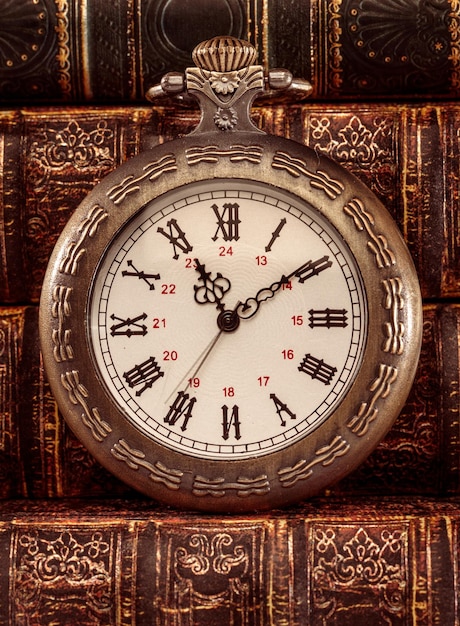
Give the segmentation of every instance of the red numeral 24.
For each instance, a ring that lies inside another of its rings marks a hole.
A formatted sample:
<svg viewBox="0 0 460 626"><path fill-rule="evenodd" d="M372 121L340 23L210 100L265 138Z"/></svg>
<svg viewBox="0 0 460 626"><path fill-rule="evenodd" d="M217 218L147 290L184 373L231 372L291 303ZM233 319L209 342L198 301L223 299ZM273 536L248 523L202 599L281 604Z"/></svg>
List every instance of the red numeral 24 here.
<svg viewBox="0 0 460 626"><path fill-rule="evenodd" d="M219 256L221 257L228 256L232 256L233 254L233 249L230 245L230 247L220 246L219 249Z"/></svg>

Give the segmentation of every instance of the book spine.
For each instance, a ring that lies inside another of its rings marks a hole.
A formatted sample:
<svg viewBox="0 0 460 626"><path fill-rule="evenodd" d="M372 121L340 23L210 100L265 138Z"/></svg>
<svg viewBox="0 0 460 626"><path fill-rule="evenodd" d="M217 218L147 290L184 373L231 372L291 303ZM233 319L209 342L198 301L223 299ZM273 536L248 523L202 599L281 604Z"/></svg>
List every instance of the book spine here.
<svg viewBox="0 0 460 626"><path fill-rule="evenodd" d="M47 498L67 496L127 495L130 491L100 467L66 427L59 413L44 373L39 346L38 329L38 306L14 307L2 306L0 310L0 501L12 498Z"/></svg>
<svg viewBox="0 0 460 626"><path fill-rule="evenodd" d="M313 104L300 107L269 107L258 109L254 116L261 127L274 134L286 135L339 162L370 187L393 215L404 235L414 260L425 299L459 298L460 294L459 188L458 161L460 157L460 105L453 103L420 106L379 104L373 103L350 106ZM6 303L38 303L41 284L49 255L65 223L84 196L105 175L121 163L141 150L188 132L198 120L195 112L140 108L104 108L82 110L77 108L31 109L0 114L0 161L4 174L0 188L0 254L2 259L0 289L0 301Z"/></svg>
<svg viewBox="0 0 460 626"><path fill-rule="evenodd" d="M359 469L334 488L333 493L352 494L421 494L441 497L460 493L460 422L458 394L460 381L459 343L460 339L460 304L430 304L424 306L423 338L419 363L414 384L405 405L390 432Z"/></svg>
<svg viewBox="0 0 460 626"><path fill-rule="evenodd" d="M110 626L167 626L175 624L211 626L222 624L261 626L315 626L319 624L416 624L420 626L455 626L458 622L457 592L459 587L458 552L460 517L458 506L433 500L422 501L412 498L387 502L380 500L319 500L285 514L279 512L271 515L224 518L200 517L190 513L179 516L139 504L112 503L108 506L66 502L65 507L48 503L6 506L0 514L0 552L3 561L0 582L0 624L104 624Z"/></svg>
<svg viewBox="0 0 460 626"><path fill-rule="evenodd" d="M20 3L9 2L2 8L1 37L5 45L0 57L0 99L4 102L27 103L140 102L149 87L158 82L166 71L182 71L191 64L191 50L201 41L217 35L230 35L249 40L259 48L259 62L266 67L287 67L298 77L312 80L315 98L458 97L460 86L460 3L456 0L429 2L422 0L402 0L396 4L372 0L265 0L242 0L186 2L179 0L96 0L89 2L81 0L25 0Z"/></svg>
<svg viewBox="0 0 460 626"><path fill-rule="evenodd" d="M28 299L27 288L28 282L25 278L25 270L22 240L23 226L21 221L23 216L24 199L21 176L22 164L22 153L21 144L24 134L21 116L15 112L0 113L0 260L0 302L22 302Z"/></svg>
<svg viewBox="0 0 460 626"><path fill-rule="evenodd" d="M0 499L27 497L33 499L51 497L133 497L133 492L101 467L67 428L60 415L43 372L38 342L38 307L0 307L0 380L1 384L0 473ZM363 465L329 492L345 496L364 495L422 495L443 497L460 494L460 440L458 395L460 370L458 346L460 342L460 304L455 304L425 305L423 342L420 361L413 388L402 412L387 436Z"/></svg>
<svg viewBox="0 0 460 626"><path fill-rule="evenodd" d="M350 106L343 104L327 105L313 104L302 107L302 130L293 125L291 137L303 142L316 151L331 157L353 173L372 189L396 220L412 254L425 300L460 297L459 230L457 203L459 189L458 160L460 152L459 131L459 106L455 103L445 103L441 105L367 104L363 103Z"/></svg>
<svg viewBox="0 0 460 626"><path fill-rule="evenodd" d="M0 164L3 174L0 189L0 252L1 264L0 301L6 303L38 302L45 268L52 249L61 230L78 204L100 179L141 149L140 133L145 124L153 121L154 116L146 109L76 109L64 107L57 109L5 112L0 115Z"/></svg>

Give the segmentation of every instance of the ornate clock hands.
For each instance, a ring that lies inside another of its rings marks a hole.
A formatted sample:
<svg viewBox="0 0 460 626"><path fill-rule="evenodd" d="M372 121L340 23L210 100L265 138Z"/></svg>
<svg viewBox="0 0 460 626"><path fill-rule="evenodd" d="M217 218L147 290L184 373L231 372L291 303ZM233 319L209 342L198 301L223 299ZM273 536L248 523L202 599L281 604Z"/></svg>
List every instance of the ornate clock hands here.
<svg viewBox="0 0 460 626"><path fill-rule="evenodd" d="M238 306L236 310L239 318L244 319L248 319L254 316L257 312L262 302L272 298L283 286L288 284L293 277L297 277L301 283L305 282L309 277L316 275L325 269L333 265L328 256L324 256L316 261L309 261L303 264L288 275L283 274L279 280L274 282L267 288L260 289L255 296L249 298L243 303Z"/></svg>
<svg viewBox="0 0 460 626"><path fill-rule="evenodd" d="M259 309L262 302L272 298L283 286L288 284L293 277L297 277L301 284L309 278L318 274L333 264L327 255L315 261L310 260L300 266L287 275L283 274L279 280L274 282L268 287L260 289L255 295L238 304L235 310L231 311L225 309L223 302L224 295L231 289L231 282L218 271L215 278L211 278L211 272L206 271L205 265L201 264L199 260L195 258L196 269L203 284L198 286L194 284L194 299L199 304L215 304L220 312L218 318L217 323L221 331L232 332L237 329L240 319L249 319L255 315Z"/></svg>
<svg viewBox="0 0 460 626"><path fill-rule="evenodd" d="M194 259L196 266L196 270L200 275L200 279L204 284L199 286L194 285L194 299L199 304L216 304L216 305L220 312L224 312L225 308L223 302L223 298L230 289L231 285L230 281L218 272L215 278L211 280L211 272L207 272L204 264L201 264L198 259Z"/></svg>

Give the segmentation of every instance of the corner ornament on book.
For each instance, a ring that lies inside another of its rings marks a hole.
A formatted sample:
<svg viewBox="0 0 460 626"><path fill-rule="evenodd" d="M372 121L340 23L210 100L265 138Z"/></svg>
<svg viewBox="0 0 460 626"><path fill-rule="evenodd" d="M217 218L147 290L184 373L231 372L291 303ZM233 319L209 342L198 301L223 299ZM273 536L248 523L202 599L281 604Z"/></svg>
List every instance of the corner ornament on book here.
<svg viewBox="0 0 460 626"><path fill-rule="evenodd" d="M127 162L94 187L66 225L49 262L40 305L40 333L45 366L54 394L65 419L90 452L109 470L141 492L170 505L210 511L237 512L283 506L317 494L363 462L396 420L411 387L420 349L422 313L418 281L407 248L390 215L370 190L339 165L296 142L265 134L250 120L251 105L256 98L308 96L310 84L294 80L287 70L270 70L266 76L250 43L220 36L196 47L193 54L195 65L184 74L170 73L146 94L151 98L195 98L201 107L201 120L193 133L149 150Z"/></svg>

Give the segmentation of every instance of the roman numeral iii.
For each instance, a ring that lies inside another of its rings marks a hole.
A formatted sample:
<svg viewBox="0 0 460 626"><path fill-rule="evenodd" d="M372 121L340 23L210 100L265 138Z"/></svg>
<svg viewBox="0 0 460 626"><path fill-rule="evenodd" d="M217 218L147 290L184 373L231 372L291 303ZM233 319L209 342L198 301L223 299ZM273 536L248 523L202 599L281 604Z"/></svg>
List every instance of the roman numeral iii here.
<svg viewBox="0 0 460 626"><path fill-rule="evenodd" d="M347 311L344 309L333 309L328 308L320 310L309 309L309 325L311 328L316 327L327 327L325 328L339 327L343 328L347 326Z"/></svg>

